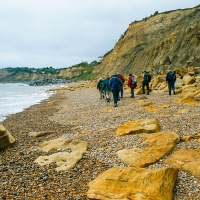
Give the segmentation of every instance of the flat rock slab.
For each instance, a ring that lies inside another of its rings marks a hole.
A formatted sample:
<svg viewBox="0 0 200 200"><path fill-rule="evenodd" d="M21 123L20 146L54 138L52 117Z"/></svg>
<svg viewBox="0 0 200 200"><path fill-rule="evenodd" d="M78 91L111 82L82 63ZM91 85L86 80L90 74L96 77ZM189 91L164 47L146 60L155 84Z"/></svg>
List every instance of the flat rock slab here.
<svg viewBox="0 0 200 200"><path fill-rule="evenodd" d="M116 131L116 136L126 135L128 134L145 133L152 133L160 131L160 127L157 119L153 118L155 119L143 119L132 121L128 121L118 127Z"/></svg>
<svg viewBox="0 0 200 200"><path fill-rule="evenodd" d="M125 149L117 152L118 157L125 163L131 164L132 165L136 167L144 167L156 162L157 161L166 155L174 148L176 144L180 142L180 137L176 134L173 132L168 131L165 131L161 132L155 133L148 135L146 135L146 140L142 143L146 145L144 149L140 148Z"/></svg>
<svg viewBox="0 0 200 200"><path fill-rule="evenodd" d="M179 97L178 102L181 103L191 106L197 106L198 104L198 100L197 102L194 98L194 94L192 93L184 93L186 94L182 94L182 98L180 98Z"/></svg>
<svg viewBox="0 0 200 200"><path fill-rule="evenodd" d="M168 158L169 159L164 160L164 163L170 164L171 165L182 170L190 173L194 176L200 179L200 149L179 149L181 150L177 151Z"/></svg>
<svg viewBox="0 0 200 200"><path fill-rule="evenodd" d="M93 181L89 183L89 189L87 193L87 197L91 199L112 200L155 200L171 200L173 195L173 190L176 180L178 173L178 169L172 168L153 169L149 169L129 167L119 167L115 168L112 168L106 171L101 174Z"/></svg>
<svg viewBox="0 0 200 200"><path fill-rule="evenodd" d="M184 136L181 137L181 141L185 141L183 142L189 141L195 139L199 141L200 141L199 138L200 140L200 133L198 133L194 135Z"/></svg>
<svg viewBox="0 0 200 200"><path fill-rule="evenodd" d="M0 125L0 149L2 149L14 143L15 141L15 139L9 132L1 123Z"/></svg>
<svg viewBox="0 0 200 200"><path fill-rule="evenodd" d="M42 131L40 132L29 132L29 134L28 135L32 137L40 137L52 134L55 132L48 132Z"/></svg>
<svg viewBox="0 0 200 200"><path fill-rule="evenodd" d="M63 138L57 138L59 139L51 140L42 144L42 150L47 152L52 151L62 151L60 152L54 153L48 156L41 156L37 158L34 162L39 164L41 166L48 165L51 163L55 163L57 166L56 171L67 170L74 166L82 157L85 152L86 152L87 148L87 142L79 140L71 141L73 140L67 140Z"/></svg>

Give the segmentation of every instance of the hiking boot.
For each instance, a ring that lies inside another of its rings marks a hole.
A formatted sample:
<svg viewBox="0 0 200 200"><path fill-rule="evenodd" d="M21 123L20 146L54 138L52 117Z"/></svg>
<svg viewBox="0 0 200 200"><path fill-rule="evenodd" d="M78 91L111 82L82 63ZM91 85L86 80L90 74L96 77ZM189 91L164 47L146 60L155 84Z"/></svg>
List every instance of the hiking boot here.
<svg viewBox="0 0 200 200"><path fill-rule="evenodd" d="M114 104L114 107L117 107L117 104Z"/></svg>
<svg viewBox="0 0 200 200"><path fill-rule="evenodd" d="M174 96L175 95L175 91L173 91Z"/></svg>

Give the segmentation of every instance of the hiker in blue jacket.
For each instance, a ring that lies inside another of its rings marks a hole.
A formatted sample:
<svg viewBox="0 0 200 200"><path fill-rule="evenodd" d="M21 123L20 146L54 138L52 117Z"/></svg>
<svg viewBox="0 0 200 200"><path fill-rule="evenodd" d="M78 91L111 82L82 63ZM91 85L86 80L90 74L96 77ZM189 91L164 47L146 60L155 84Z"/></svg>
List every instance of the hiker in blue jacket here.
<svg viewBox="0 0 200 200"><path fill-rule="evenodd" d="M123 84L121 80L118 76L116 73L115 76L114 74L110 80L110 87L113 94L114 106L115 107L117 107L117 102L119 99L119 93L121 90L122 84Z"/></svg>
<svg viewBox="0 0 200 200"><path fill-rule="evenodd" d="M175 87L176 75L176 71L172 72L172 70L171 70L167 73L166 77L166 81L168 84L169 95L171 95L171 91L173 91L174 96L175 94Z"/></svg>

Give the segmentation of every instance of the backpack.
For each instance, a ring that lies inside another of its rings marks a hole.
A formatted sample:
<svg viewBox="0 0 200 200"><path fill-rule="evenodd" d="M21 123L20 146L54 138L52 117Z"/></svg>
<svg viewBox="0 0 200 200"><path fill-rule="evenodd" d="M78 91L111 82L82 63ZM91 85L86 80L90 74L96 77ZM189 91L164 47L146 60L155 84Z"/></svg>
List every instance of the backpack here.
<svg viewBox="0 0 200 200"><path fill-rule="evenodd" d="M174 76L174 74L171 70L169 73L168 71L167 78L168 81L172 81Z"/></svg>
<svg viewBox="0 0 200 200"><path fill-rule="evenodd" d="M151 80L151 75L149 73L147 76L147 81L150 82Z"/></svg>
<svg viewBox="0 0 200 200"><path fill-rule="evenodd" d="M112 87L116 89L118 88L117 78L116 77L113 81L113 86Z"/></svg>
<svg viewBox="0 0 200 200"><path fill-rule="evenodd" d="M118 76L121 80L123 84L125 81L124 76L121 74L120 74Z"/></svg>
<svg viewBox="0 0 200 200"><path fill-rule="evenodd" d="M137 81L135 77L132 77L132 84L134 87L135 89L137 86Z"/></svg>

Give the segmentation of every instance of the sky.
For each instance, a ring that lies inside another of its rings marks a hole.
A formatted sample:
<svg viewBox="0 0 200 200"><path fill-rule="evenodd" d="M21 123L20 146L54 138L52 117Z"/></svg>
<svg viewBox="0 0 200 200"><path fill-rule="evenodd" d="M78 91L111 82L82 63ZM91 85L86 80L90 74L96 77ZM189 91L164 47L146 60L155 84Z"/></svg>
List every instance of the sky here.
<svg viewBox="0 0 200 200"><path fill-rule="evenodd" d="M114 48L114 46L127 29L130 23L136 20L140 20L153 14L157 11L160 13L166 11L178 9L191 8L200 5L200 0L0 0L0 68L11 67L23 67L38 68L49 67L60 68L69 67L84 62L90 63L95 60L99 61L99 57L104 55L109 51Z"/></svg>

